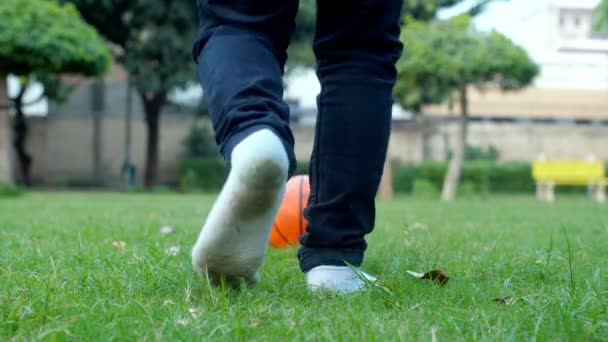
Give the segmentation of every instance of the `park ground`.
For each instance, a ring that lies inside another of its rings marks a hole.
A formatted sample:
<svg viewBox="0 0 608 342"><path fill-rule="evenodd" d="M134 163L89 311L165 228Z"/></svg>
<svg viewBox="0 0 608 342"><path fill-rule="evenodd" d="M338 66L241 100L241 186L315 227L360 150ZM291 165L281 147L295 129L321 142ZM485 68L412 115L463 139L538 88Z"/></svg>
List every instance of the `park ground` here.
<svg viewBox="0 0 608 342"><path fill-rule="evenodd" d="M376 230L369 238L369 248L363 268L380 277L383 286L347 296L308 292L295 257L297 248L272 249L262 270L262 283L255 289L239 290L210 286L191 270L189 252L215 196L209 195L61 193L32 192L18 198L0 199L0 340L102 340L363 340L380 341L403 340L432 341L475 340L608 340L608 208L573 194L560 196L555 204L539 203L531 196L495 196L463 199L448 204L433 200L401 197L389 202L379 201ZM441 268L451 278L444 286L410 276L406 271L423 272ZM160 226L175 227L175 233L160 234Z"/></svg>

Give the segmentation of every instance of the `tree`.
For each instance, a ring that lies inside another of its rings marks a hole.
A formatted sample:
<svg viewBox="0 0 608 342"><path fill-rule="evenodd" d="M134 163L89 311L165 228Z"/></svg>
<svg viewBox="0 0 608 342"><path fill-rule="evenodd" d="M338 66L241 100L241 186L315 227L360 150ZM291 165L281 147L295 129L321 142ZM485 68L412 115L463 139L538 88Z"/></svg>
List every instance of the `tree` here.
<svg viewBox="0 0 608 342"><path fill-rule="evenodd" d="M300 0L299 10L296 19L296 28L289 49L289 58L288 63L292 66L302 66L309 67L315 64L314 56L310 44L313 38L315 30L316 7L315 6L316 0ZM458 4L465 0L404 0L402 12L419 21L428 21L435 18L439 10ZM472 15L479 13L486 5L495 0L478 0L472 4L468 12Z"/></svg>
<svg viewBox="0 0 608 342"><path fill-rule="evenodd" d="M465 150L468 126L468 90L471 85L481 89L494 86L506 91L510 91L522 88L530 84L539 71L538 67L521 47L517 46L505 36L495 31L487 33L477 31L472 27L470 18L467 14L444 21L436 21L426 24L410 19L402 32L402 40L407 47L402 58L398 63L398 80L395 89L395 97L403 107L419 111L425 104L441 103L455 96L460 108L457 141L444 180L441 199L449 201L454 198L459 179Z"/></svg>
<svg viewBox="0 0 608 342"><path fill-rule="evenodd" d="M159 155L160 133L160 120L162 111L167 102L167 94L173 89L186 86L191 82L196 80L195 66L192 59L191 47L198 28L198 20L196 2L191 0L167 0L163 1L143 0L68 0L76 5L87 22L96 27L101 34L115 46L114 52L117 61L123 65L141 98L144 107L147 136L146 161L144 183L147 188L156 185Z"/></svg>
<svg viewBox="0 0 608 342"><path fill-rule="evenodd" d="M595 13L598 19L596 23L596 25L595 29L599 31L608 31L608 0L602 0L602 1L598 6L595 11Z"/></svg>
<svg viewBox="0 0 608 342"><path fill-rule="evenodd" d="M23 110L23 96L31 79L38 79L46 85L45 89L46 95L58 98L62 95L58 82L58 74L78 74L88 76L99 76L106 72L110 66L111 57L106 45L93 28L83 22L77 10L71 5L60 5L51 1L25 0L8 0L0 3L0 74L0 82L5 82L6 75L10 73L20 76L21 84L21 91L14 99L10 99L15 109L14 133L15 137L14 144L16 150L22 177L26 184L30 181L29 173L31 158L26 152L27 124ZM10 131L7 127L1 128L8 123L8 115L5 111L4 118L1 112L8 109L6 105L0 108L0 131ZM0 96L6 98L5 88ZM0 151L2 156L10 153ZM6 166L9 163L3 160ZM0 144L0 150L4 144Z"/></svg>

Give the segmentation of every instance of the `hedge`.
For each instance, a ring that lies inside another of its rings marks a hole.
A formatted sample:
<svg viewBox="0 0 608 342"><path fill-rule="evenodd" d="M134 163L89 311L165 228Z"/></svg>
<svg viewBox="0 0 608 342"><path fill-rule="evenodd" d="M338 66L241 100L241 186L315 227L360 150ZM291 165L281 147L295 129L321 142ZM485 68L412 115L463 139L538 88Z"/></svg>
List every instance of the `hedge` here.
<svg viewBox="0 0 608 342"><path fill-rule="evenodd" d="M480 161L472 161L464 163L460 184L466 192L487 193L534 193L535 185L531 175L531 163L522 161L504 162ZM183 191L203 191L216 192L220 190L227 175L227 170L222 159L209 158L211 159L188 159L183 161L180 167L181 177L180 186ZM412 193L414 186L418 181L418 188L425 183L431 184L438 190L442 189L443 180L447 167L447 162L430 161L419 164L393 164L393 188L396 193ZM308 174L309 163L306 161L298 162L295 174ZM564 191L586 191L582 188L568 188Z"/></svg>
<svg viewBox="0 0 608 342"><path fill-rule="evenodd" d="M473 161L464 163L461 178L461 184L472 184L473 191L481 193L495 192L496 193L511 193L524 192L529 193L534 191L535 185L531 175L531 164L528 162L506 162L498 163L487 161ZM393 165L393 186L395 192L408 193L412 191L415 180L420 179L429 181L438 189L442 188L444 175L447 169L447 162L426 162L419 164Z"/></svg>
<svg viewBox="0 0 608 342"><path fill-rule="evenodd" d="M187 192L195 191L216 192L220 191L223 184L227 176L228 171L223 160L219 158L194 158L182 160L180 167L180 190Z"/></svg>
<svg viewBox="0 0 608 342"><path fill-rule="evenodd" d="M180 190L184 192L202 191L203 192L219 192L228 174L228 170L222 158L187 158L182 161L180 165ZM308 174L309 162L298 162L296 169L296 174Z"/></svg>

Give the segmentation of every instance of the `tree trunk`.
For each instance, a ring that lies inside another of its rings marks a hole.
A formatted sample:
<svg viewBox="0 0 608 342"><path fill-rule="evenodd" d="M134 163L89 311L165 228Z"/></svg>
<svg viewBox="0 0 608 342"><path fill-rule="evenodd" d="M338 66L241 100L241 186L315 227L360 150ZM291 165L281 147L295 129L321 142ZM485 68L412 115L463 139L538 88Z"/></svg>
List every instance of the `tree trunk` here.
<svg viewBox="0 0 608 342"><path fill-rule="evenodd" d="M448 169L444 178L442 193L442 200L447 201L452 201L455 197L458 184L460 178L467 138L468 120L468 103L466 83L462 76L459 83L459 97L461 113L460 112L458 133L453 153L448 166Z"/></svg>
<svg viewBox="0 0 608 342"><path fill-rule="evenodd" d="M102 137L102 118L104 114L106 106L105 99L105 84L103 80L95 80L91 87L92 121L93 125L92 130L91 144L92 148L91 152L92 160L92 170L93 186L103 186L102 157L102 148L103 144Z"/></svg>
<svg viewBox="0 0 608 342"><path fill-rule="evenodd" d="M426 161L431 159L431 147L430 140L432 136L430 119L422 116L422 114L418 114L419 121L421 126L421 157L422 161Z"/></svg>
<svg viewBox="0 0 608 342"><path fill-rule="evenodd" d="M12 148L10 143L11 139L11 133L8 108L9 108L6 76L0 74L0 183L11 184L13 183L13 175L11 153Z"/></svg>
<svg viewBox="0 0 608 342"><path fill-rule="evenodd" d="M32 159L26 150L26 145L28 130L27 121L23 109L23 97L29 85L25 82L21 84L21 88L17 97L13 100L16 113L14 125L14 146L17 157L20 175L22 182L27 186L31 186L31 167Z"/></svg>
<svg viewBox="0 0 608 342"><path fill-rule="evenodd" d="M379 195L381 199L386 200L390 200L393 198L394 194L392 182L392 162L390 154L387 154L386 160L384 164L383 174L380 182L379 189Z"/></svg>
<svg viewBox="0 0 608 342"><path fill-rule="evenodd" d="M142 96L146 118L147 134L147 148L144 184L146 188L151 188L157 184L157 179L159 155L159 143L160 117L162 109L166 102L166 92L160 92L158 93L145 93Z"/></svg>

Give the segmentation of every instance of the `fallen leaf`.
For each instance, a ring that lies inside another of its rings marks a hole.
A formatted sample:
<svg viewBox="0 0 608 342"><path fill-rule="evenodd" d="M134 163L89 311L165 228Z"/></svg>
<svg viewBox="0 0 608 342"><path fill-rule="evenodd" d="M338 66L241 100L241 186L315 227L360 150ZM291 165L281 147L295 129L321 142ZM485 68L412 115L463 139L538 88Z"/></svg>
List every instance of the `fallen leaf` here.
<svg viewBox="0 0 608 342"><path fill-rule="evenodd" d="M419 311L421 307L421 303L419 303L415 305L410 308L411 311Z"/></svg>
<svg viewBox="0 0 608 342"><path fill-rule="evenodd" d="M164 235L170 234L175 232L175 228L174 228L170 226L164 226L160 228L160 232L163 236Z"/></svg>
<svg viewBox="0 0 608 342"><path fill-rule="evenodd" d="M181 249L181 247L177 246L171 246L165 250L165 254L168 256L177 256L179 253Z"/></svg>
<svg viewBox="0 0 608 342"><path fill-rule="evenodd" d="M256 318L252 318L251 320L250 318L250 325L255 328L256 327L261 323L261 319Z"/></svg>
<svg viewBox="0 0 608 342"><path fill-rule="evenodd" d="M445 273L444 271L438 269L426 273L422 273L411 271L405 271L416 278L421 279L430 279L437 283L441 284L439 285L444 285L448 283L449 279L449 278Z"/></svg>
<svg viewBox="0 0 608 342"><path fill-rule="evenodd" d="M492 300L493 302L497 302L505 305L509 305L515 302L517 299L510 296L507 296L503 297L498 297Z"/></svg>
<svg viewBox="0 0 608 342"><path fill-rule="evenodd" d="M177 322L175 322L177 325L184 326L188 325L189 321L189 320L185 318L181 318L175 321Z"/></svg>
<svg viewBox="0 0 608 342"><path fill-rule="evenodd" d="M192 317L193 319L197 319L200 315L200 310L199 310L195 308L189 308L188 311Z"/></svg>
<svg viewBox="0 0 608 342"><path fill-rule="evenodd" d="M407 271L405 271L416 278L421 279L424 275L424 273L420 273L408 270Z"/></svg>
<svg viewBox="0 0 608 342"><path fill-rule="evenodd" d="M124 250L126 249L126 243L123 241L114 241L112 244L113 247L117 249Z"/></svg>
<svg viewBox="0 0 608 342"><path fill-rule="evenodd" d="M411 227L412 230L428 230L428 225L419 222L415 222Z"/></svg>

